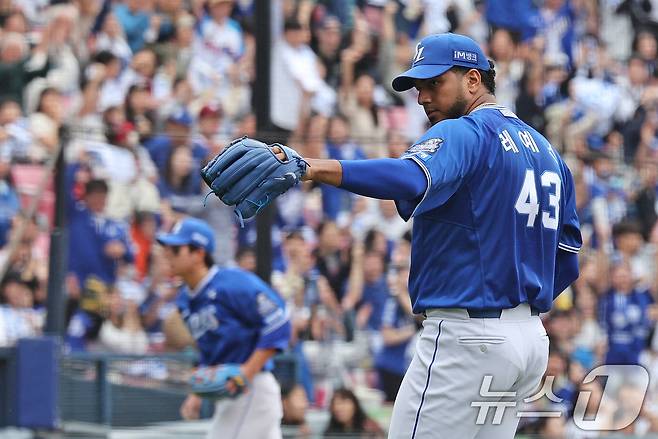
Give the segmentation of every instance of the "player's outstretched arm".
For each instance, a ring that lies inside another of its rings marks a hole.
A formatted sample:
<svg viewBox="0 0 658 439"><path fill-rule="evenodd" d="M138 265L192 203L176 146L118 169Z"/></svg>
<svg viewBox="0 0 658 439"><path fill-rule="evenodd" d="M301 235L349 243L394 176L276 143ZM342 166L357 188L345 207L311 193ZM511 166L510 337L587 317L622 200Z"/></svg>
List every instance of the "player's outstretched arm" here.
<svg viewBox="0 0 658 439"><path fill-rule="evenodd" d="M426 190L428 182L424 172L415 162L408 160L386 158L382 159L350 160L305 159L309 165L302 179L333 185L357 194L374 198L396 200L413 200L422 196ZM284 153L275 145L272 150L278 155Z"/></svg>
<svg viewBox="0 0 658 439"><path fill-rule="evenodd" d="M373 198L401 201L419 202L427 189L430 179L429 174L418 164L411 160L397 159L350 160L339 161L333 160L304 159L292 148L280 144L270 145L244 137L235 140L200 170L201 176L212 192L226 205L235 206L235 211L241 222L254 216L280 195L303 180L311 180L336 186L354 193Z"/></svg>
<svg viewBox="0 0 658 439"><path fill-rule="evenodd" d="M302 178L303 182L309 180L334 186L339 186L342 180L343 170L341 164L338 160L322 159L306 159L309 165L306 173Z"/></svg>

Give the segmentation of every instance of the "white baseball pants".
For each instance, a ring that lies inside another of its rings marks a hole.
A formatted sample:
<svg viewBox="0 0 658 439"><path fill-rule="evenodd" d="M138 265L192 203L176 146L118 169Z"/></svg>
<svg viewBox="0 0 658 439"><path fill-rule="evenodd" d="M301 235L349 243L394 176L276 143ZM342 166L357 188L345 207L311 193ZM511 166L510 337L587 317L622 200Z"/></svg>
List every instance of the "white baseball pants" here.
<svg viewBox="0 0 658 439"><path fill-rule="evenodd" d="M465 309L436 309L428 311L413 359L402 383L395 402L388 439L510 439L514 437L519 420L517 413L522 407L522 401L538 390L541 379L547 367L549 342L540 318L532 315L528 304L522 304L513 309L503 310L500 318L470 318ZM484 422L478 424L477 419L482 406L481 402L495 403L504 407L502 422L496 425L494 418L496 407L492 405ZM514 395L498 396L489 392L513 392ZM482 385L485 380L490 382L482 393Z"/></svg>
<svg viewBox="0 0 658 439"><path fill-rule="evenodd" d="M261 372L255 376L248 392L235 399L220 400L216 402L211 427L205 439L282 439L281 426L280 426L283 413L280 387L274 376L269 372Z"/></svg>

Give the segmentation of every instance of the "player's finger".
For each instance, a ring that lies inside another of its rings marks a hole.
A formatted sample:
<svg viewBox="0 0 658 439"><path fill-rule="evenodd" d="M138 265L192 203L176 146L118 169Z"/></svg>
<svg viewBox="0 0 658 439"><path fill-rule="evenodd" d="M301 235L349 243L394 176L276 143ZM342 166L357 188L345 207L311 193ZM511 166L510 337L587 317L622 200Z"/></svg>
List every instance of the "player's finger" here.
<svg viewBox="0 0 658 439"><path fill-rule="evenodd" d="M286 156L282 149L277 145L276 145L272 147L272 150L277 158L278 159L282 161L286 160Z"/></svg>

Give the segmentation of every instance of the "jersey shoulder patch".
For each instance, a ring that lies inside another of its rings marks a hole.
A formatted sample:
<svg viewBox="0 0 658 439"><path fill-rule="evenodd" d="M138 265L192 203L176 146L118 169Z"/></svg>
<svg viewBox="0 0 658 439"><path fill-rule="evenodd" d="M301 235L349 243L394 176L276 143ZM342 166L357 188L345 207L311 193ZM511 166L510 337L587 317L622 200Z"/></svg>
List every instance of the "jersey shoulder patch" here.
<svg viewBox="0 0 658 439"><path fill-rule="evenodd" d="M257 295L256 301L257 299L257 309L259 314L264 317L273 312L278 308L277 304L270 298L264 293L262 292Z"/></svg>
<svg viewBox="0 0 658 439"><path fill-rule="evenodd" d="M431 156L433 154L441 148L444 139L436 137L428 139L413 145L403 154L401 158L407 158L416 157L425 160L429 159Z"/></svg>

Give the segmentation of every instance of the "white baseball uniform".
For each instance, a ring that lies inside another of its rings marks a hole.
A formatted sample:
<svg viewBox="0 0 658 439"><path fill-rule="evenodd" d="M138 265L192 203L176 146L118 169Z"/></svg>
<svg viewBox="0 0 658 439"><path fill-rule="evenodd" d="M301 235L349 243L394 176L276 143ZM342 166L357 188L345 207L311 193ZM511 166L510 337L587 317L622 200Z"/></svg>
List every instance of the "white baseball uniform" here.
<svg viewBox="0 0 658 439"><path fill-rule="evenodd" d="M389 431L389 439L453 438L466 439L513 439L519 420L517 414L520 404L537 389L547 366L549 341L539 316L531 315L530 307L525 303L514 308L503 310L500 318L470 318L465 309L440 309L428 310L415 355L399 390ZM504 401L507 406L500 424L494 425L495 406L491 407L483 426L476 423L480 407L471 403ZM486 376L494 377L490 385L484 388L490 392L514 392L514 397L481 397L481 385Z"/></svg>

